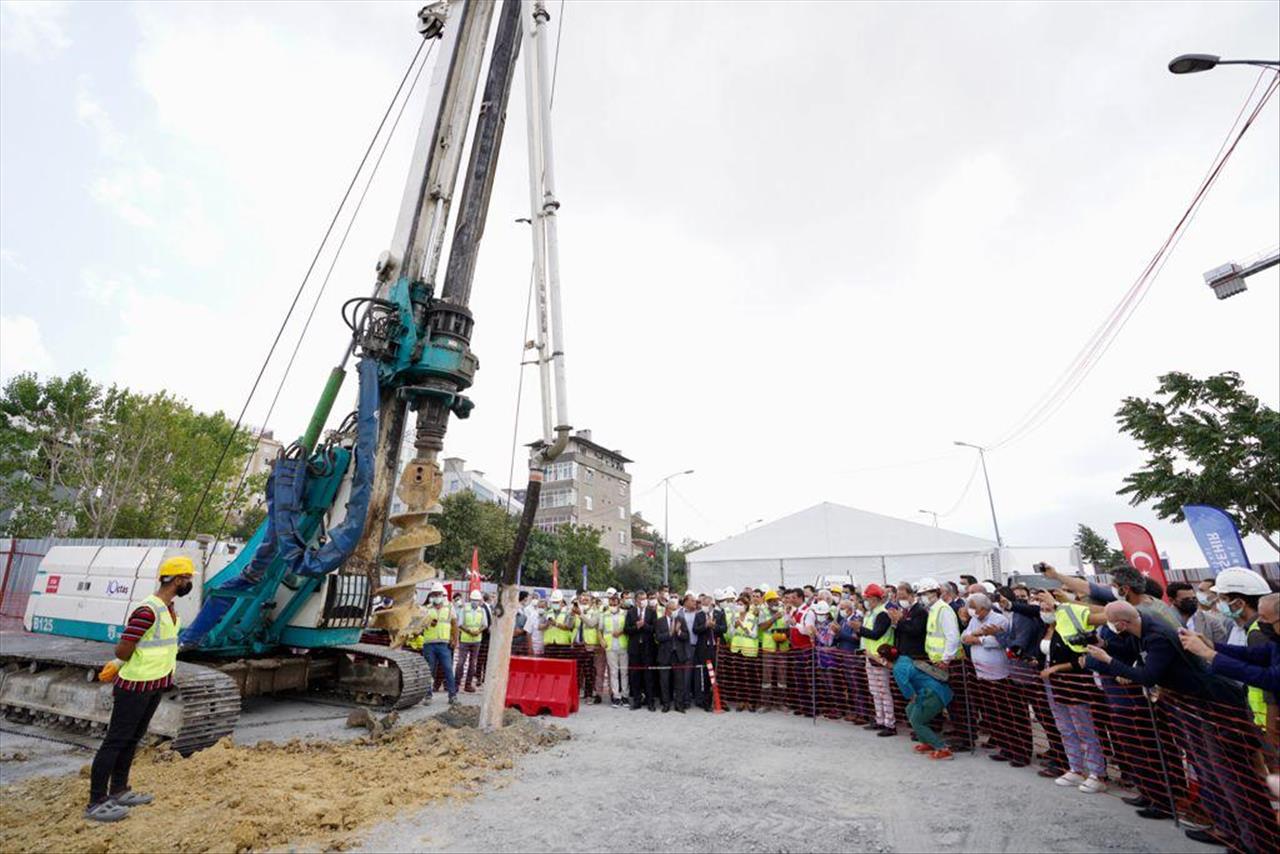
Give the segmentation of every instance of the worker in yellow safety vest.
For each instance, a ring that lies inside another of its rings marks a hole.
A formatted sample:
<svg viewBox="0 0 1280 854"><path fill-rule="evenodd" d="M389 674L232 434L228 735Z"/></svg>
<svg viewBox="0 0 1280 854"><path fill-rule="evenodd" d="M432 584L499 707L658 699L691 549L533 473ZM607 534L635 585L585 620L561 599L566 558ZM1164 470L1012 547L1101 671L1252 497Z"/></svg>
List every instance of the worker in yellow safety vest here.
<svg viewBox="0 0 1280 854"><path fill-rule="evenodd" d="M734 679L739 683L739 690L734 692L738 700L737 711L756 711L760 704L761 672L761 662L759 657L758 614L752 605L751 596L745 592L739 596L737 610L729 620L731 672L725 675L725 680Z"/></svg>
<svg viewBox="0 0 1280 854"><path fill-rule="evenodd" d="M483 597L480 590L472 590L469 594L467 604L462 607L458 615L458 658L454 673L455 684L462 684L464 693L475 693L473 682L478 664L478 656L484 630L489 627L488 612L483 606Z"/></svg>
<svg viewBox="0 0 1280 854"><path fill-rule="evenodd" d="M609 696L611 705L622 707L629 704L629 669L628 638L624 631L626 615L620 607L620 596L613 587L606 590L607 606L599 615L599 647L604 655L604 693Z"/></svg>
<svg viewBox="0 0 1280 854"><path fill-rule="evenodd" d="M457 702L457 687L453 659L453 647L458 643L457 615L447 600L447 592L443 584L435 581L429 590L425 613L424 629L410 645L414 645L421 650L424 658L433 673L423 704L430 704L433 692L443 685L447 688L448 700L451 705Z"/></svg>
<svg viewBox="0 0 1280 854"><path fill-rule="evenodd" d="M762 702L767 706L782 706L781 695L785 681L786 655L790 648L786 613L777 592L771 589L763 594L761 607L758 612L757 629L762 660Z"/></svg>
<svg viewBox="0 0 1280 854"><path fill-rule="evenodd" d="M132 791L129 785L130 770L137 746L145 734L164 694L174 683L181 623L173 604L176 598L188 595L194 587L195 564L189 556L176 555L163 559L158 568L159 589L141 601L131 613L114 651L116 658L105 666L99 675L100 682L113 682L113 706L105 737L91 765L89 804L85 814L89 820L111 822L127 818L130 808L151 803L154 796Z"/></svg>

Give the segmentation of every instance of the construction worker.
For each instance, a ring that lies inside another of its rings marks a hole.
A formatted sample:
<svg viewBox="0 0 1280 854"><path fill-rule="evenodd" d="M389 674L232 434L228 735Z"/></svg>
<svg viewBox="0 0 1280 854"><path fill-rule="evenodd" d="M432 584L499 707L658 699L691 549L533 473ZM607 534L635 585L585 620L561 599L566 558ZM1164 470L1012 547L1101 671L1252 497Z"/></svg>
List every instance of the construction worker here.
<svg viewBox="0 0 1280 854"><path fill-rule="evenodd" d="M131 613L115 649L116 658L105 666L99 676L100 682L113 681L113 706L105 737L91 765L89 804L84 815L93 821L112 822L127 818L130 807L152 803L153 796L132 791L128 785L131 766L139 742L145 734L165 691L173 685L181 623L173 606L174 598L188 595L193 588L195 567L190 557L178 555L164 559L158 568L159 590L144 599Z"/></svg>
<svg viewBox="0 0 1280 854"><path fill-rule="evenodd" d="M861 649L865 656L866 676L870 694L873 702L874 722L879 725L878 736L886 737L896 735L895 711L890 687L891 665L879 657L878 651L881 646L894 646L894 631L890 615L885 608L886 592L880 585L873 583L866 586L863 592L868 611L863 621L855 621L855 630L861 640Z"/></svg>
<svg viewBox="0 0 1280 854"><path fill-rule="evenodd" d="M465 693L476 693L473 683L477 670L478 656L483 634L488 625L488 616L483 604L482 592L473 589L469 594L467 604L462 607L458 617L458 657L455 670L455 684L461 683Z"/></svg>
<svg viewBox="0 0 1280 854"><path fill-rule="evenodd" d="M456 615L447 600L446 590L442 583L434 582L430 588L427 601L425 626L419 637L420 648L428 666L433 672L423 704L430 704L432 697L433 689L439 689L441 679L447 689L449 704L456 704L457 685L452 656L452 647L458 634Z"/></svg>
<svg viewBox="0 0 1280 854"><path fill-rule="evenodd" d="M1268 584L1257 572L1241 567L1229 567L1219 571L1211 590L1217 597L1217 609L1239 629L1231 634L1237 639L1228 642L1239 646L1254 647L1266 647L1271 641L1261 629L1262 623L1259 618L1259 604L1262 597L1272 593ZM1260 687L1248 686L1246 695L1248 705L1255 723L1262 729L1267 729L1268 708L1268 694ZM1243 643L1237 636L1243 633Z"/></svg>
<svg viewBox="0 0 1280 854"><path fill-rule="evenodd" d="M762 661L762 704L764 708L783 705L780 696L785 680L786 653L790 650L788 634L787 617L777 592L771 589L762 596L763 606L759 613L757 628Z"/></svg>
<svg viewBox="0 0 1280 854"><path fill-rule="evenodd" d="M624 631L627 615L621 610L619 595L612 587L607 592L608 606L600 615L599 642L605 657L603 670L605 674L605 692L609 697L611 705L617 707L629 705L629 679L628 638Z"/></svg>
<svg viewBox="0 0 1280 854"><path fill-rule="evenodd" d="M589 662L590 672L587 676L589 680L583 688L589 688L593 691L591 700L595 704L601 704L606 680L607 660L605 647L601 644L600 625L602 611L597 598L584 592L583 598L587 604L581 610L581 636ZM612 587L605 594L616 596L616 592Z"/></svg>
<svg viewBox="0 0 1280 854"><path fill-rule="evenodd" d="M973 736L969 713L969 701L958 614L944 597L944 588L935 578L927 577L919 581L916 588L929 610L926 623L925 652L931 663L947 668L950 676L948 683L953 692L953 701L948 708L948 714L956 731L952 748L958 750L971 750Z"/></svg>
<svg viewBox="0 0 1280 854"><path fill-rule="evenodd" d="M730 621L730 650L734 674L739 685L737 711L754 711L758 708L761 679L757 626L758 618L751 604L751 596L745 592L738 598L738 605Z"/></svg>
<svg viewBox="0 0 1280 854"><path fill-rule="evenodd" d="M557 589L550 595L543 635L544 650L547 656L555 658L570 658L572 654L573 628L573 616L570 609L566 607L563 593Z"/></svg>

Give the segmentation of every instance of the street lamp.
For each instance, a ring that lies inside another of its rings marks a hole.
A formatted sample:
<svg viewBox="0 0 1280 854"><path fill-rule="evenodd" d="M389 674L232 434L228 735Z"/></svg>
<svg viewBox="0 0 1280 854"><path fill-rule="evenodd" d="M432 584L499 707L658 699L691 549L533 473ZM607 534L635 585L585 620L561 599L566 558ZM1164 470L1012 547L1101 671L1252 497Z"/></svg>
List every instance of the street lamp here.
<svg viewBox="0 0 1280 854"><path fill-rule="evenodd" d="M938 527L938 520L939 514L935 511L924 509L920 509L916 512L932 516L933 524L934 528Z"/></svg>
<svg viewBox="0 0 1280 854"><path fill-rule="evenodd" d="M669 481L676 477L693 473L693 469L673 473L662 479L664 487L664 550L663 571L664 585L669 587Z"/></svg>
<svg viewBox="0 0 1280 854"><path fill-rule="evenodd" d="M744 527L744 532L748 531L752 525L758 524L764 521L763 518L759 518L748 523Z"/></svg>
<svg viewBox="0 0 1280 854"><path fill-rule="evenodd" d="M992 519L998 547L1003 547L1003 542L1000 533L992 496L988 473L985 461L985 449L978 445L960 441L954 441L954 445L967 447L976 449L978 452L983 471Z"/></svg>
<svg viewBox="0 0 1280 854"><path fill-rule="evenodd" d="M1224 60L1217 56L1208 54L1183 54L1170 61L1168 67L1171 73L1180 75L1210 70L1219 65L1248 65L1265 68L1273 68L1280 67L1280 61L1252 60Z"/></svg>

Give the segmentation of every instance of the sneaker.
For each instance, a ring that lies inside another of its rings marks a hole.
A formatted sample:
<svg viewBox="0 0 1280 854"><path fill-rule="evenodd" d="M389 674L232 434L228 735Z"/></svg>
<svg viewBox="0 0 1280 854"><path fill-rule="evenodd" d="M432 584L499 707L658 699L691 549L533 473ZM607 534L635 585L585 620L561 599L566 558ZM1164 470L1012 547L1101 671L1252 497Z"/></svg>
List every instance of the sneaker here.
<svg viewBox="0 0 1280 854"><path fill-rule="evenodd" d="M953 754L951 750L947 748L941 748L943 749L933 751L930 755L931 760L953 760Z"/></svg>
<svg viewBox="0 0 1280 854"><path fill-rule="evenodd" d="M448 705L457 705L459 701L456 694L454 695L450 695L448 699Z"/></svg>
<svg viewBox="0 0 1280 854"><path fill-rule="evenodd" d="M931 746L923 743L918 743L913 746L913 752L924 754L928 754L933 752L935 750Z"/></svg>
<svg viewBox="0 0 1280 854"><path fill-rule="evenodd" d="M884 727L877 733L877 737L892 737L897 735L897 729L893 727Z"/></svg>
<svg viewBox="0 0 1280 854"><path fill-rule="evenodd" d="M155 798L151 795L127 790L122 793L110 796L110 800L123 807L131 807L145 805L152 803Z"/></svg>
<svg viewBox="0 0 1280 854"><path fill-rule="evenodd" d="M89 807L85 811L85 819L100 822L115 822L127 818L129 814L129 808L117 804L109 798Z"/></svg>
<svg viewBox="0 0 1280 854"><path fill-rule="evenodd" d="M1069 771L1054 779L1055 784L1065 787L1082 785L1085 781L1085 777L1073 771Z"/></svg>
<svg viewBox="0 0 1280 854"><path fill-rule="evenodd" d="M1089 777L1077 787L1079 791L1090 794L1103 792L1107 789L1107 785L1106 781L1100 779L1095 775L1089 775Z"/></svg>
<svg viewBox="0 0 1280 854"><path fill-rule="evenodd" d="M427 706L431 704L432 700L432 694L428 694L421 700L421 705Z"/></svg>

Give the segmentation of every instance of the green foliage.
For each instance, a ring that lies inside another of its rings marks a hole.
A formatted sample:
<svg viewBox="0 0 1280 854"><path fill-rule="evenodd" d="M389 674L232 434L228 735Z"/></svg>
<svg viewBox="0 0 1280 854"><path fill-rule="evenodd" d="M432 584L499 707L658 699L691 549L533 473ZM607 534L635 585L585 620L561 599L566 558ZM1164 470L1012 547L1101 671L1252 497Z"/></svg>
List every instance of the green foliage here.
<svg viewBox="0 0 1280 854"><path fill-rule="evenodd" d="M1238 373L1227 372L1203 379L1175 371L1160 377L1155 399L1127 397L1115 415L1122 430L1134 437L1149 456L1144 467L1124 478L1125 486L1118 491L1136 505L1149 500L1162 518L1183 521L1182 506L1193 502L1218 506L1237 516L1242 534L1257 534L1279 551L1280 547L1274 532L1280 531L1280 414L1246 392Z"/></svg>
<svg viewBox="0 0 1280 854"><path fill-rule="evenodd" d="M18 508L4 528L10 536L44 536L55 532L87 537L176 537L184 534L225 443L230 437L232 445L193 529L198 532L216 532L222 524L239 473L254 443L248 431L232 432L233 426L222 413L198 413L185 402L163 392L144 396L116 386L107 388L92 382L84 371L42 382L32 373L11 378L0 394L0 506ZM248 491L236 503L247 503Z"/></svg>
<svg viewBox="0 0 1280 854"><path fill-rule="evenodd" d="M1126 560L1122 551L1112 548L1106 538L1085 524L1079 524L1074 543L1084 561L1091 563L1100 569L1110 569L1126 565Z"/></svg>

